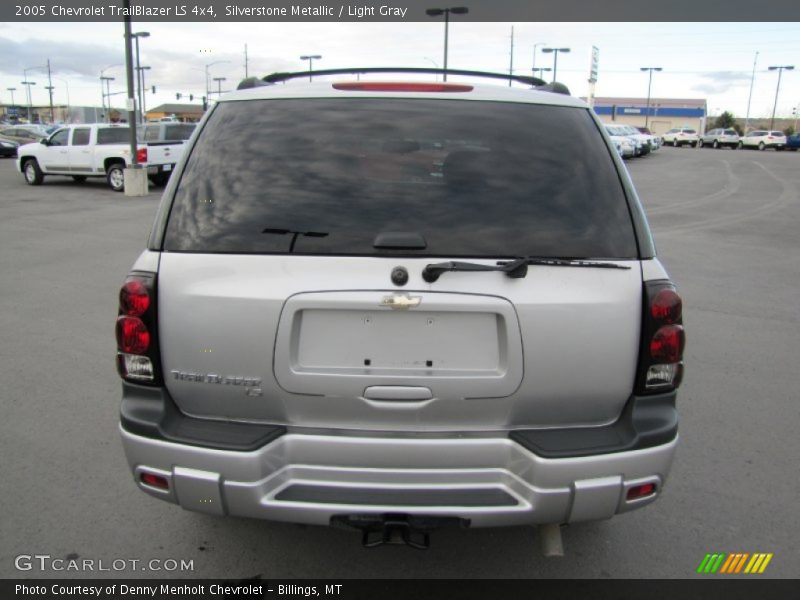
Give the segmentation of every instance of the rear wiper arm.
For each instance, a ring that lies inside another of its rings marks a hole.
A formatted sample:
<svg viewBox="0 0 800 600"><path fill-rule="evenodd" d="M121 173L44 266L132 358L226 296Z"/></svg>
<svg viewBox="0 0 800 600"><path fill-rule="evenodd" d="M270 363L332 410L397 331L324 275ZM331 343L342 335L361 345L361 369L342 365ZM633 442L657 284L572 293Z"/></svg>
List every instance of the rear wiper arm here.
<svg viewBox="0 0 800 600"><path fill-rule="evenodd" d="M422 276L425 281L429 283L435 282L442 273L450 271L470 271L474 272L483 271L497 271L506 273L506 275L512 278L523 278L527 273L527 259L521 258L508 262L498 263L496 266L465 262L452 261L427 265L422 272Z"/></svg>
<svg viewBox="0 0 800 600"><path fill-rule="evenodd" d="M451 261L442 263L430 264L423 269L422 276L425 281L431 283L436 281L442 273L450 271L496 271L503 272L511 278L524 278L527 274L527 265L570 267L618 269L629 270L631 266L610 263L572 259L522 257L509 261L498 261L496 266L473 263Z"/></svg>

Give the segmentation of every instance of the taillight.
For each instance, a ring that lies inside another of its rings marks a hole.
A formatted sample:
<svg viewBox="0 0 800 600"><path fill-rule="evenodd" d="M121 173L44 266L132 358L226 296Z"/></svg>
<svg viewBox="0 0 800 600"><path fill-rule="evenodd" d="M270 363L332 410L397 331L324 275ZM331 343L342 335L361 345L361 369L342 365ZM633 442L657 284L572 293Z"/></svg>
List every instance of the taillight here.
<svg viewBox="0 0 800 600"><path fill-rule="evenodd" d="M147 150L146 146L137 150L137 162L140 163L146 163L148 158Z"/></svg>
<svg viewBox="0 0 800 600"><path fill-rule="evenodd" d="M646 282L644 286L644 304L642 330L642 341L637 376L636 391L640 394L648 394L674 390L680 385L683 375L683 365L682 361L685 344L685 334L682 322L682 301L670 281L658 281Z"/></svg>
<svg viewBox="0 0 800 600"><path fill-rule="evenodd" d="M116 326L117 356L117 368L120 376L129 381L155 385L160 383L158 347L156 338L155 273L135 273L128 277L119 292L119 308Z"/></svg>

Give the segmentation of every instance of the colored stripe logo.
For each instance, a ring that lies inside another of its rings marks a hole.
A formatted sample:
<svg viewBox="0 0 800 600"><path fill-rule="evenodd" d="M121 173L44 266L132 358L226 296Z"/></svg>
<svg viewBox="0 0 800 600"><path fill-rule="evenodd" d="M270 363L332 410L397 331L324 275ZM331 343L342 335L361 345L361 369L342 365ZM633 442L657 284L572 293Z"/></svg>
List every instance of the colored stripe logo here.
<svg viewBox="0 0 800 600"><path fill-rule="evenodd" d="M765 571L773 556L773 553L707 553L696 570L698 574L761 574Z"/></svg>

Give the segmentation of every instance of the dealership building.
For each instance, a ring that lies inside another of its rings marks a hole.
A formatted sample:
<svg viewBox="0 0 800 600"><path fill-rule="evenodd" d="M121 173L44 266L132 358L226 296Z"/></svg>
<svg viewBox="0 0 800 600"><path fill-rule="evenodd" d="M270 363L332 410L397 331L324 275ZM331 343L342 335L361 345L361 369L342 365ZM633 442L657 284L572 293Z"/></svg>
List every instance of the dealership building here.
<svg viewBox="0 0 800 600"><path fill-rule="evenodd" d="M619 123L644 128L646 120L649 128L654 134L661 135L670 129L680 127L692 128L700 132L704 131L707 118L707 100L700 99L651 98L648 107L647 98L603 97L595 97L594 102L594 111L604 123Z"/></svg>

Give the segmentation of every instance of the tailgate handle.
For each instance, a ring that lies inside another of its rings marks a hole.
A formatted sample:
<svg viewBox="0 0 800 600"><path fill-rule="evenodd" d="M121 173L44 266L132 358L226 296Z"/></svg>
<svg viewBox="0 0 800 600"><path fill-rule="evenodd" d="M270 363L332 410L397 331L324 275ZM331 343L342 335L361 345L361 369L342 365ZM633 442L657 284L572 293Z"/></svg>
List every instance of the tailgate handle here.
<svg viewBox="0 0 800 600"><path fill-rule="evenodd" d="M369 386L364 391L364 398L371 400L386 401L421 401L433 399L432 391L428 387L409 386Z"/></svg>

